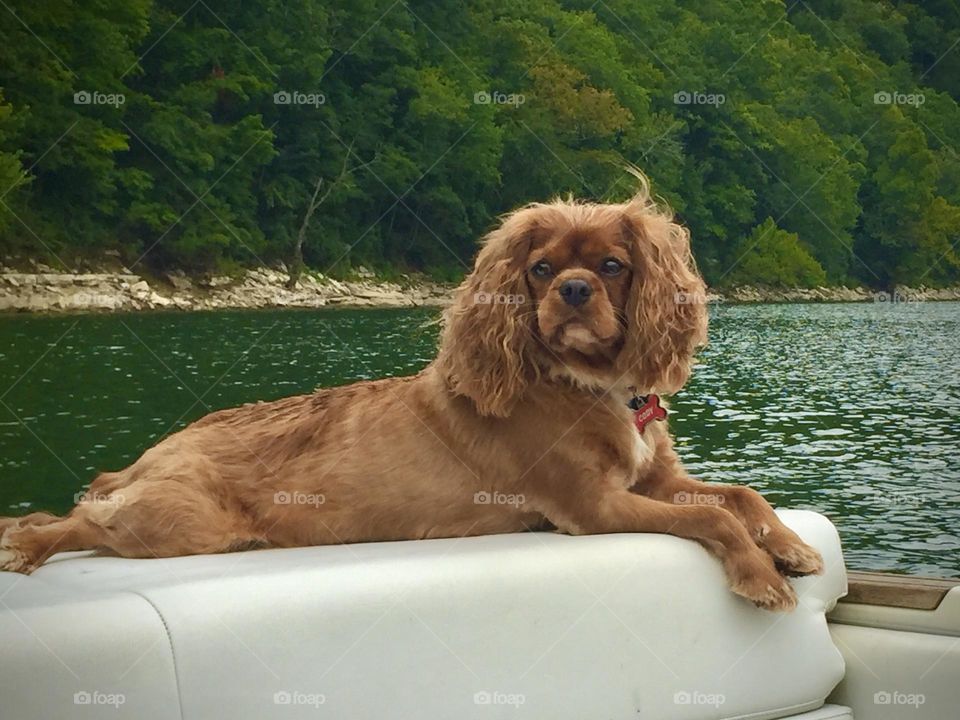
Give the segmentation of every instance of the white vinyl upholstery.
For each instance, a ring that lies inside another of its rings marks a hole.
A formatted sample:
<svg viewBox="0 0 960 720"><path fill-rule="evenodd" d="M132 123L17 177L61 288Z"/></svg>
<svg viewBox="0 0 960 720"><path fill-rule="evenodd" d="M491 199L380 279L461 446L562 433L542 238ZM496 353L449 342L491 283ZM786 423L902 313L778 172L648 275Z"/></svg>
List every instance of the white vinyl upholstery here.
<svg viewBox="0 0 960 720"><path fill-rule="evenodd" d="M854 720L854 716L851 709L847 707L830 704L815 710L800 715L792 716L791 720Z"/></svg>
<svg viewBox="0 0 960 720"><path fill-rule="evenodd" d="M780 718L818 709L843 675L843 662L828 633L824 614L846 590L846 577L837 533L828 520L812 512L780 511L782 519L825 555L826 574L794 581L801 605L791 614L766 613L728 591L720 564L696 543L658 534L633 534L575 537L544 533L277 550L153 560L131 560L74 553L57 556L29 577L0 572L0 717L9 720L85 717L156 719L371 718L541 718L550 720ZM125 702L74 704L75 692L122 693Z"/></svg>
<svg viewBox="0 0 960 720"><path fill-rule="evenodd" d="M89 583L84 590L0 571L0 718L7 720L25 719L94 718L169 720L181 718L171 646L162 619L146 599L132 592L98 593L95 583Z"/></svg>

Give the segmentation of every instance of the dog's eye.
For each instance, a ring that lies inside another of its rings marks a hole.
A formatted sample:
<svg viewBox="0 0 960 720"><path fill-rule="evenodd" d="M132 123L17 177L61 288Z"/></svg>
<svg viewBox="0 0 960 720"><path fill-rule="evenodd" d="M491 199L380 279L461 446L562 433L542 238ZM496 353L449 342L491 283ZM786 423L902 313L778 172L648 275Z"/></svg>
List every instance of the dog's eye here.
<svg viewBox="0 0 960 720"><path fill-rule="evenodd" d="M623 270L624 265L614 258L606 258L601 264L601 272L606 275L611 276L616 276Z"/></svg>
<svg viewBox="0 0 960 720"><path fill-rule="evenodd" d="M531 271L532 274L538 277L546 277L552 274L552 270L549 264L545 261L540 261L532 266Z"/></svg>

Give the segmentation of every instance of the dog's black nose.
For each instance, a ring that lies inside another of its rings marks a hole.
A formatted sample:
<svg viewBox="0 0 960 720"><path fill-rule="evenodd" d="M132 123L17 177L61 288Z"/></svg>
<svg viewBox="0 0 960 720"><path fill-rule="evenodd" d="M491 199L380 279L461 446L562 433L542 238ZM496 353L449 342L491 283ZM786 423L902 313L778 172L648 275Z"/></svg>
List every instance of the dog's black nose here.
<svg viewBox="0 0 960 720"><path fill-rule="evenodd" d="M571 279L563 282L558 290L566 303L572 306L577 307L585 303L592 294L592 290L588 282L580 279Z"/></svg>

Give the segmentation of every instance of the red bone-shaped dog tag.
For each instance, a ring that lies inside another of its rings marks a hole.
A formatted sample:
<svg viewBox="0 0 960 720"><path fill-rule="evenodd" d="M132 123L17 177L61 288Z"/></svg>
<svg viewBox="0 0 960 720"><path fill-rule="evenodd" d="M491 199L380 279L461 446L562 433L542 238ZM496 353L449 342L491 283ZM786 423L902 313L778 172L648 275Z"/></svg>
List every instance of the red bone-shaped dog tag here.
<svg viewBox="0 0 960 720"><path fill-rule="evenodd" d="M664 420L667 416L667 412L664 408L660 406L660 400L657 394L651 394L644 398L637 398L644 401L634 411L634 423L640 433L642 433L648 423L657 420Z"/></svg>

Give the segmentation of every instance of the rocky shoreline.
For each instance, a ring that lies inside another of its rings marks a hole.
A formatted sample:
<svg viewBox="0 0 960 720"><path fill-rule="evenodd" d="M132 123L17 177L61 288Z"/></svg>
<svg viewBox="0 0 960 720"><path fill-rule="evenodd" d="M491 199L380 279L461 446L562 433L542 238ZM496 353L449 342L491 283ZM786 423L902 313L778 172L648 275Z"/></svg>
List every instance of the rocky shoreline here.
<svg viewBox="0 0 960 720"><path fill-rule="evenodd" d="M442 306L448 302L453 287L417 278L404 279L404 284L376 279L372 274L361 269L355 280L341 281L318 274L304 273L294 288L287 288L287 272L264 268L249 270L239 277L219 276L191 278L180 272L170 273L162 278L148 279L128 271L112 272L60 272L41 266L34 272L16 272L0 268L0 311L54 313L58 312L176 310L186 311L228 309L351 307L403 307Z"/></svg>
<svg viewBox="0 0 960 720"><path fill-rule="evenodd" d="M149 279L124 269L118 271L62 272L38 264L28 273L0 267L0 312L35 312L39 313L174 310L186 311L228 309L351 307L442 307L449 303L454 286L415 277L403 277L399 283L378 279L361 267L353 280L341 281L315 273L305 273L293 289L287 287L286 271L264 268L249 270L237 277L217 276L190 278L180 272ZM862 288L771 289L750 287L739 287L721 292L711 291L706 300L713 303L844 302L904 303L909 302L960 300L960 289L898 288L888 293Z"/></svg>
<svg viewBox="0 0 960 720"><path fill-rule="evenodd" d="M883 291L860 287L832 287L777 289L744 286L725 290L721 294L711 295L709 299L715 298L721 302L744 303L821 303L856 302L885 303L889 304L960 300L960 287L946 288L928 288L923 286L916 288L897 286L893 291Z"/></svg>

